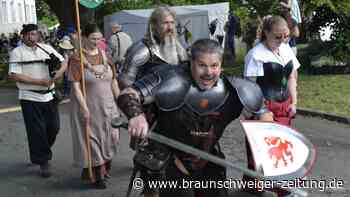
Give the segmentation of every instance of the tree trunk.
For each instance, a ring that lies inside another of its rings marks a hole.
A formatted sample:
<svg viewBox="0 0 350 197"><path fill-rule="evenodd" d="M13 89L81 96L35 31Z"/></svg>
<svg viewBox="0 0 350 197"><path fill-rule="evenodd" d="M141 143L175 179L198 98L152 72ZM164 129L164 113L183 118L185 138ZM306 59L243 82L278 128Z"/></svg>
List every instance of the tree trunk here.
<svg viewBox="0 0 350 197"><path fill-rule="evenodd" d="M63 0L59 1L55 0L46 0L46 2L49 6L51 10L55 13L58 18L58 19L63 30L67 30L67 27L72 26L76 27L75 3L75 0ZM95 21L95 10L93 9L89 9L82 6L79 6L80 14L81 26L84 27L87 23Z"/></svg>

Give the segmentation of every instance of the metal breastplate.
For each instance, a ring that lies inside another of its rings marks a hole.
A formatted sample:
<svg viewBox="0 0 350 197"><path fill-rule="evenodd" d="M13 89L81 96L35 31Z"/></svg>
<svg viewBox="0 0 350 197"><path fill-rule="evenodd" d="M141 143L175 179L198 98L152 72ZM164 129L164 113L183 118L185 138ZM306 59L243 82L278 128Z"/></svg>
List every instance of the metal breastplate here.
<svg viewBox="0 0 350 197"><path fill-rule="evenodd" d="M237 93L221 79L220 79L212 89L204 91L199 90L193 83L189 84L183 83L172 84L177 87L189 87L180 89L186 93L178 93L182 91L177 91L177 94L168 95L162 94L156 99L163 98L172 98L172 106L167 101L166 105L161 101L159 99L157 103L160 110L157 128L157 131L164 135L208 152L211 152L214 146L221 136L226 126L234 119L238 117L242 109L242 105L239 101ZM189 157L187 154L178 153L180 158ZM167 87L166 90L168 90L172 87Z"/></svg>
<svg viewBox="0 0 350 197"><path fill-rule="evenodd" d="M284 66L283 66L277 63L271 62L265 63L263 64L264 72L264 76L258 77L257 78L257 83L261 87L264 97L269 100L281 102L287 100L289 96L288 85L288 80L291 73L293 69L293 63L294 62L290 61Z"/></svg>
<svg viewBox="0 0 350 197"><path fill-rule="evenodd" d="M193 111L201 115L212 112L216 110L224 104L226 100L229 95L229 92L225 86L225 85L222 79L219 79L215 86L209 90L203 91L202 91L198 88L192 84L184 100L186 105Z"/></svg>
<svg viewBox="0 0 350 197"><path fill-rule="evenodd" d="M178 72L175 77L171 77L164 82L157 90L156 98L156 102L159 108L164 111L172 111L178 109L184 105L188 106L192 111L200 115L202 115L214 111L223 105L229 95L229 92L226 87L222 79L219 79L216 85L212 88L210 90L202 91L198 88L195 85L191 80L188 73L190 71Z"/></svg>
<svg viewBox="0 0 350 197"><path fill-rule="evenodd" d="M215 86L209 90L203 91L200 90L192 83L188 89L186 94L177 94L172 95L173 101L178 100L177 105L171 106L162 105L163 102L157 102L161 104L160 109L165 112L170 112L165 116L161 118L166 124L176 124L172 126L177 130L185 133L181 134L177 133L176 136L183 140L186 139L197 145L201 144L202 148L209 150L211 146L217 140L213 139L220 135L216 133L218 128L213 124L218 124L218 120L222 115L220 111L229 97L230 93L222 79L220 79ZM168 123L170 119L172 122ZM166 127L170 125L163 125ZM182 129L180 125L184 126ZM187 89L181 89L185 91ZM189 136L192 139L188 139ZM178 101L182 100L182 102Z"/></svg>

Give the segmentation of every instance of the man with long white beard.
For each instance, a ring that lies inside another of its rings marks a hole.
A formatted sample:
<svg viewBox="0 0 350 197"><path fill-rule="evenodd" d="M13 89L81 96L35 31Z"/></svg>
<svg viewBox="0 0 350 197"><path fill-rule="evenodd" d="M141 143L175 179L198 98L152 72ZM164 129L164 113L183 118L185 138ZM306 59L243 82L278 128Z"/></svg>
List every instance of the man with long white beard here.
<svg viewBox="0 0 350 197"><path fill-rule="evenodd" d="M149 20L147 31L143 39L133 44L128 50L125 56L125 61L119 79L120 88L123 89L131 85L136 80L155 69L158 65L165 64L171 64L176 65L188 60L188 58L185 50L178 41L176 31L176 13L168 6L162 6L155 9L152 13Z"/></svg>
<svg viewBox="0 0 350 197"><path fill-rule="evenodd" d="M175 65L179 65L188 60L188 57L185 50L181 45L177 38L176 29L176 13L168 6L162 6L155 9L152 13L149 20L147 31L143 39L133 44L126 52L124 66L121 70L122 71L118 78L120 90L122 90L132 85L137 80L149 73L151 73L167 64ZM156 117L154 105L145 105L144 108L148 123L152 125ZM144 190L144 195L147 197L158 197L159 193L155 190L148 188ZM143 149L148 149L148 147L139 144L139 141L135 138L131 138L130 145L131 148L136 149L136 146L140 147L143 146ZM135 165L134 169L134 173L139 170L140 170L143 177L151 177L158 176L141 169ZM138 150L135 157L142 157Z"/></svg>

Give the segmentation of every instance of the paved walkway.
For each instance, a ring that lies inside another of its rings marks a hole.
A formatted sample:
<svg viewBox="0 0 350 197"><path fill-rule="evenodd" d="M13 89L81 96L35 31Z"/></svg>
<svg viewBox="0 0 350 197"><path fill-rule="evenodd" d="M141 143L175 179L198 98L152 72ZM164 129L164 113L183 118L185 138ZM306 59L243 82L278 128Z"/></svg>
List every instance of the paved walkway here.
<svg viewBox="0 0 350 197"><path fill-rule="evenodd" d="M127 185L132 168L132 164L131 160L133 152L128 149L128 135L122 131L118 154L113 161L112 177L106 190L97 190L89 189L79 181L80 170L72 167L72 145L69 127L68 104L60 105L62 128L53 149L54 154L53 167L55 175L48 179L43 179L38 176L38 167L34 166L29 163L27 142L25 132L22 116L20 112L0 113L0 178L0 185L1 197L95 197L99 196L108 197L114 197L125 196ZM315 165L307 179L318 180L319 186L323 186L321 179L327 181L335 179L344 181L344 187L339 189L331 189L329 188L322 192L318 188L308 189L309 196L322 197L343 197L350 196L350 161L349 157L350 153L350 126L315 118L304 117L298 116L295 122L296 127L308 137L317 147L318 157ZM227 156L231 161L241 163L242 165L246 162L243 135L238 122L233 122L228 128L221 142L223 149ZM16 105L16 93L13 93L14 98L10 100L7 96L5 100L1 99L0 103L0 107L8 107ZM228 176L235 179L241 179L241 173L229 169ZM245 197L253 196L248 194L236 191L230 196ZM134 192L132 196L138 196L138 192ZM4 97L1 90L0 92L3 99Z"/></svg>

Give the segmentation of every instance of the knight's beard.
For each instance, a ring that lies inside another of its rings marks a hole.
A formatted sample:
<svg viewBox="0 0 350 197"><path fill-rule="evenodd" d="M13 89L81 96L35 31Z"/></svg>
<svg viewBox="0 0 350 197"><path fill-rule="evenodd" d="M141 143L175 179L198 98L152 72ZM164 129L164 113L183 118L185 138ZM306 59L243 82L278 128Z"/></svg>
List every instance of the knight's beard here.
<svg viewBox="0 0 350 197"><path fill-rule="evenodd" d="M160 43L160 52L167 63L172 64L177 64L179 63L177 50L176 43L176 35L174 34L169 34L165 36L163 42Z"/></svg>

